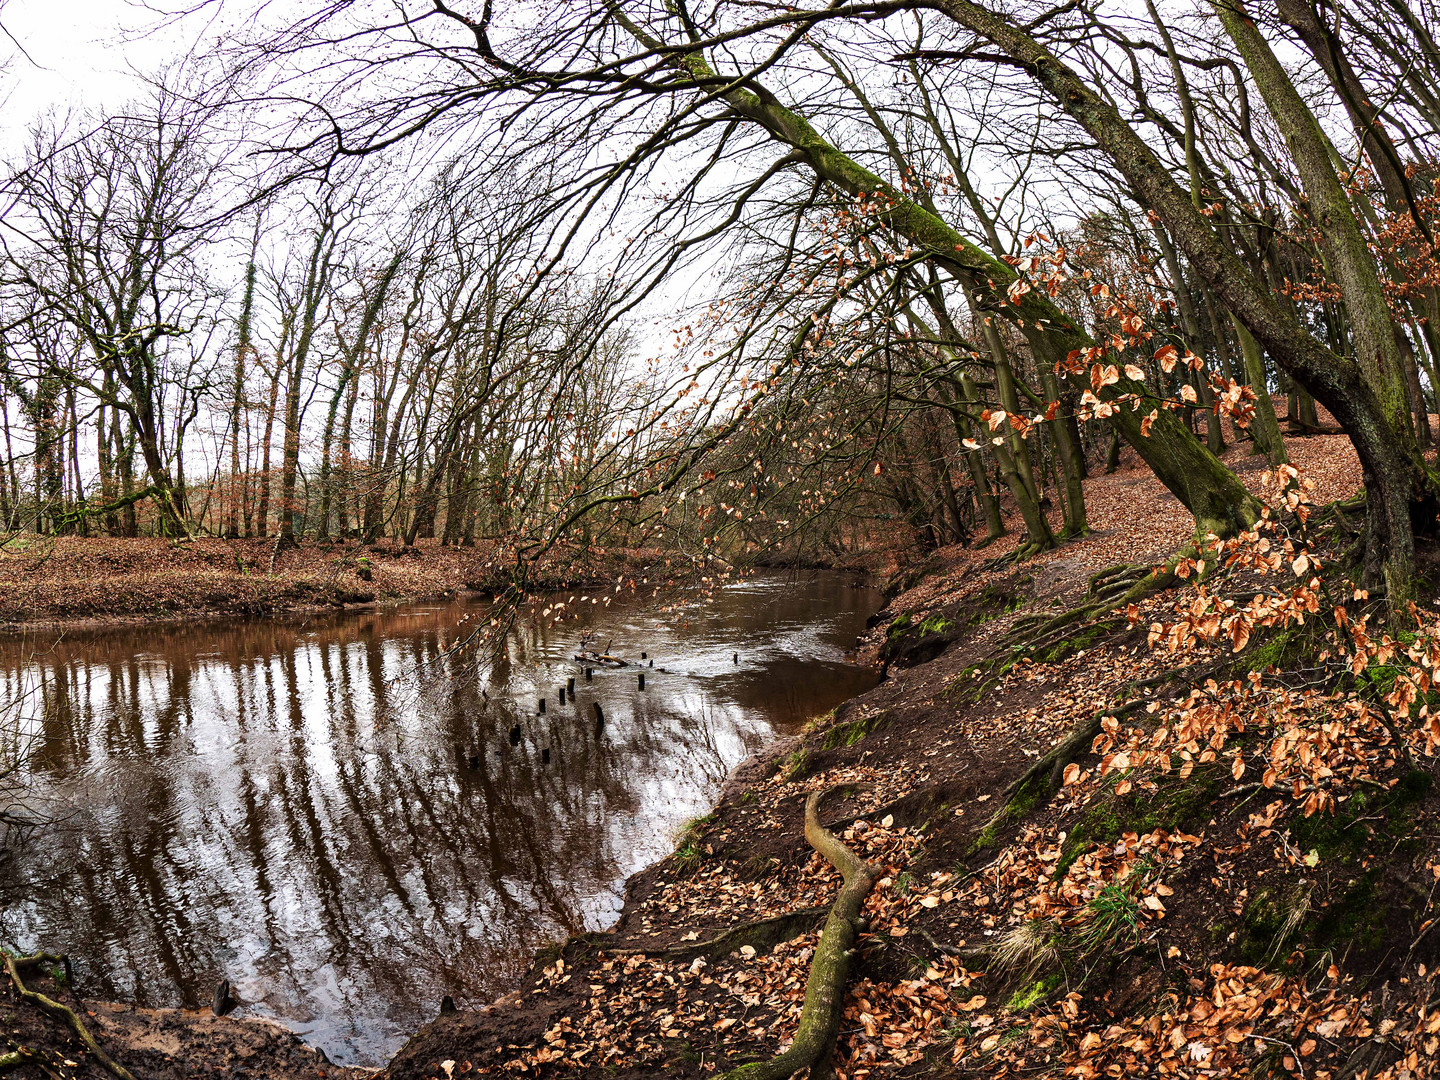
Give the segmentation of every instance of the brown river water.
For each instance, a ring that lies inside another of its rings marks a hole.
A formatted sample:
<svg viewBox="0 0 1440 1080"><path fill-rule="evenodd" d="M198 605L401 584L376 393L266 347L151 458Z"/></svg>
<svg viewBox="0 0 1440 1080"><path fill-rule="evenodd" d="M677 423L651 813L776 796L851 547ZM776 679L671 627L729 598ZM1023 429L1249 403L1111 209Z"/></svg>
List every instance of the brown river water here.
<svg viewBox="0 0 1440 1080"><path fill-rule="evenodd" d="M508 989L540 945L617 918L625 877L673 850L678 826L709 809L728 770L764 741L874 685L875 673L846 662L846 652L883 599L842 574L766 576L657 606L626 599L582 605L584 616L551 628L527 612L507 637L504 660L478 678L444 649L485 611L480 601L249 621L170 623L0 640L0 705L22 712L31 729L21 768L29 802L54 820L22 837L7 835L0 871L0 944L68 952L82 996L154 1006L206 1006L219 979L228 977L245 1013L279 1019L342 1064L381 1064L452 994L461 1007L482 1004ZM642 692L635 669L597 670L589 683L573 659L582 626L627 659L649 652ZM577 675L575 702L558 703L558 687ZM594 702L602 704L606 727L595 739Z"/></svg>

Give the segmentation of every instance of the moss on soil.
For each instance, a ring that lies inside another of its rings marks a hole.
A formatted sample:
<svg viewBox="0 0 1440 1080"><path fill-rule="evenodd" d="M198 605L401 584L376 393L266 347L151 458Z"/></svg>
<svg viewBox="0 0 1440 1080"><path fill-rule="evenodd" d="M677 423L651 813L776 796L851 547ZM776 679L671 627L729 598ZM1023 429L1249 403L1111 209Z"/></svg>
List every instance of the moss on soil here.
<svg viewBox="0 0 1440 1080"><path fill-rule="evenodd" d="M835 725L826 731L822 744L822 750L831 750L854 745L886 725L890 719L890 713L884 711Z"/></svg>
<svg viewBox="0 0 1440 1080"><path fill-rule="evenodd" d="M1290 844L1321 873L1343 867L1344 883L1331 896L1316 898L1317 884L1292 883L1261 888L1248 902L1242 914L1236 945L1246 963L1289 969L1297 955L1310 965L1327 953L1349 951L1362 955L1376 951L1387 945L1390 917L1404 902L1390 896L1389 868L1407 863L1420 841L1414 826L1419 804L1433 784L1431 773L1415 769L1385 792L1358 790L1331 814L1323 812L1297 819L1289 826ZM1369 861L1378 850L1386 853L1384 860Z"/></svg>
<svg viewBox="0 0 1440 1080"><path fill-rule="evenodd" d="M1181 780L1175 773L1154 792L1132 791L1124 796L1108 795L1096 801L1077 824L1068 833L1052 876L1061 878L1085 850L1094 845L1113 843L1128 831L1143 835L1158 829L1174 831L1198 820L1209 813L1215 798L1229 773L1217 763L1195 768L1188 778Z"/></svg>

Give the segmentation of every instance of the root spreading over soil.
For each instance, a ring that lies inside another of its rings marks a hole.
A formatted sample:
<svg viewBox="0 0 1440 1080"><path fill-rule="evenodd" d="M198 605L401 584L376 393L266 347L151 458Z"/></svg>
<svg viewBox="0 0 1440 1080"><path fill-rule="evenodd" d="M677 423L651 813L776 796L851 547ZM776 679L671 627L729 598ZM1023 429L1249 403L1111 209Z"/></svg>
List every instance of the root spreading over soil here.
<svg viewBox="0 0 1440 1080"><path fill-rule="evenodd" d="M755 1077L1128 1077L1421 1080L1440 1055L1440 797L1434 784L1440 698L1430 676L1440 659L1440 629L1432 612L1393 638L1374 622L1375 605L1325 573L1349 538L1340 513L1330 535L1300 515L1221 552L1203 545L1175 559L1102 535L1026 564L943 553L897 581L898 593L866 645L890 677L732 775L713 814L689 824L675 855L630 879L620 922L611 932L579 935L545 952L513 994L489 1004L463 1002L422 1029L384 1070L394 1080L487 1076L532 1078ZM291 1076L278 1049L256 1075ZM102 1013L95 1026L104 1045L119 1027ZM35 1043L11 1039L19 1070ZM12 1005L32 1025L53 1018Z"/></svg>

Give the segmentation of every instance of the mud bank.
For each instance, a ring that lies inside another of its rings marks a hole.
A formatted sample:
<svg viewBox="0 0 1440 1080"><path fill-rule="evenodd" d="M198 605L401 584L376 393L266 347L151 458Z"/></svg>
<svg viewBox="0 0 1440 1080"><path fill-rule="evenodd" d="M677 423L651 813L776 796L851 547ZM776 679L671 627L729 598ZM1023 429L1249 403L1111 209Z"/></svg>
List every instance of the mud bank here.
<svg viewBox="0 0 1440 1080"><path fill-rule="evenodd" d="M265 1020L231 1016L216 1017L209 1009L197 1011L140 1008L88 1001L49 971L38 971L26 978L26 988L71 1009L110 1057L140 1080L176 1080L207 1075L270 1080L358 1080L374 1076L374 1070L339 1068L289 1030ZM65 1022L20 999L10 981L0 976L0 1020L4 1026L6 1052L18 1059L4 1074L19 1077L111 1077Z"/></svg>
<svg viewBox="0 0 1440 1080"><path fill-rule="evenodd" d="M278 550L274 539L231 540L207 538L186 542L146 539L43 537L22 534L0 539L0 630L12 632L58 626L99 627L165 619L202 619L334 610L372 605L424 602L471 592L488 592L506 587L513 567L489 547L450 547L426 540L413 547L308 542ZM673 575L662 554L648 551L585 551L559 548L532 570L529 587L537 591L602 584L613 587L618 579L663 578Z"/></svg>
<svg viewBox="0 0 1440 1080"><path fill-rule="evenodd" d="M490 1006L436 1017L393 1060L384 1073L395 1080L475 1075L584 1078L716 1075L778 1055L794 1036L820 928L839 888L839 875L804 842L801 805L809 791L830 789L825 822L877 872L845 991L843 1023L829 1064L837 1076L1198 1075L1396 1076L1436 1048L1427 1028L1437 950L1429 892L1439 860L1432 758L1408 759L1379 725L1353 734L1366 776L1329 816L1309 815L1290 788L1237 783L1234 761L1197 752L1184 770L1114 774L1103 743L1132 722L1149 739L1218 677L1274 667L1276 638L1247 659L1200 647L1178 657L1156 651L1123 614L1054 622L1115 584L1061 558L1036 572L970 562L959 574L917 582L882 615L867 644L891 677L735 771L713 813L685 828L671 857L630 879L622 917L610 932L574 937L540 956L518 990ZM1140 623L1175 606L1172 591L1141 602Z"/></svg>

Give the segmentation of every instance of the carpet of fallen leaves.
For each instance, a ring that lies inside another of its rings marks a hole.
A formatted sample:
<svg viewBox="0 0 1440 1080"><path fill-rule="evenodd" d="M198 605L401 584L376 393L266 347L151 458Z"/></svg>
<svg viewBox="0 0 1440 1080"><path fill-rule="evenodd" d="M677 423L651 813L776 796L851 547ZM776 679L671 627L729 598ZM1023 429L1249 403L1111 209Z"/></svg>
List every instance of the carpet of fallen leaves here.
<svg viewBox="0 0 1440 1080"><path fill-rule="evenodd" d="M1440 1040L1440 934L1430 933L1440 913L1440 832L1431 784L1440 721L1430 715L1431 673L1440 659L1440 619L1417 609L1413 630L1391 639L1369 598L1323 577L1334 551L1312 545L1311 506L1353 494L1360 475L1348 442L1324 436L1289 441L1300 476L1245 469L1246 480L1282 511L1219 551L1181 567L1186 584L1130 606L1120 628L1042 663L1023 658L994 674L1007 629L1027 611L1062 609L1085 589L1088 574L1117 562L1158 563L1190 537L1188 519L1150 477L1128 469L1088 482L1093 535L1036 562L1027 606L979 623L938 659L900 672L732 778L714 815L687 828L676 855L632 880L616 931L570 940L507 1000L431 1024L390 1065L390 1076L706 1076L783 1051L795 1031L820 920L742 945L735 928L764 929L788 914L823 910L837 892L839 875L801 840L800 802L814 788L835 788L825 818L880 874L866 910L833 1063L837 1076L1299 1077L1303 1080L1412 1080L1432 1074ZM998 546L982 552L941 551L887 612L921 614L972 596L1014 569L981 570ZM1099 734L1036 800L1010 798L1031 764L1066 735L1099 715Z"/></svg>
<svg viewBox="0 0 1440 1080"><path fill-rule="evenodd" d="M1190 539L1194 520L1175 496L1168 491L1130 447L1122 451L1119 469L1108 475L1096 469L1085 483L1087 517L1092 533L1033 559L1029 565L1038 573L1051 563L1064 563L1056 577L1083 585L1085 576L1121 562L1157 563ZM1024 539L1023 523L1016 511L1006 516L1007 534L984 548L953 546L934 553L924 562L925 577L893 602L895 610L915 610L940 606L970 591L975 582L966 572L976 564L1010 552ZM1361 465L1348 438L1340 435L1290 436L1284 440L1291 462L1315 487L1313 499L1320 504L1351 496L1362 486ZM1268 463L1264 457L1249 455L1248 444L1232 441L1223 460L1258 495Z"/></svg>
<svg viewBox="0 0 1440 1080"><path fill-rule="evenodd" d="M489 546L455 547L424 540L408 550L397 545L309 542L277 552L275 540L202 538L183 542L152 538L56 537L16 534L0 538L0 626L59 621L114 621L218 615L245 616L368 603L430 600L464 591L503 588L513 563ZM664 558L656 551L579 551L557 550L536 568L532 586L536 591L597 582L614 583L620 575L653 574Z"/></svg>

